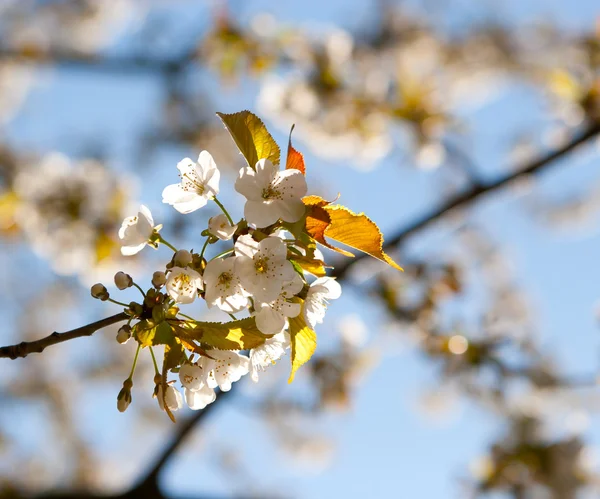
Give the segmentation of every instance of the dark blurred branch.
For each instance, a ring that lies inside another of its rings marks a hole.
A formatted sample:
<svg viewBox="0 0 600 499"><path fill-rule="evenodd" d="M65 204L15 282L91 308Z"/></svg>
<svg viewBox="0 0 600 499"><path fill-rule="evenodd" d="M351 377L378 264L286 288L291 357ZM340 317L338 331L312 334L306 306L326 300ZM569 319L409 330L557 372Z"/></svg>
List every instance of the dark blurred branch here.
<svg viewBox="0 0 600 499"><path fill-rule="evenodd" d="M140 481L129 491L122 496L125 497L156 497L152 493L160 488L158 482L158 478L166 463L171 459L178 449L196 427L206 420L207 417L223 405L223 401L231 394L231 391L219 393L215 401L202 410L196 412L177 427L171 440L161 452L150 469Z"/></svg>
<svg viewBox="0 0 600 499"><path fill-rule="evenodd" d="M177 57L167 58L131 55L125 56L106 56L95 54L88 54L75 51L59 50L50 52L22 51L6 47L0 47L0 60L23 63L54 66L69 69L77 69L94 70L112 73L133 74L148 73L153 74L176 73L181 71L195 58L195 50Z"/></svg>
<svg viewBox="0 0 600 499"><path fill-rule="evenodd" d="M582 132L574 136L571 141L559 148L533 161L528 165L516 171L507 174L492 182L479 185L474 185L463 193L454 196L441 206L432 210L420 217L397 233L384 243L384 250L390 251L400 244L408 237L438 220L453 210L466 207L484 195L501 189L522 177L540 173L554 162L584 143L594 138L600 134L600 123L593 123ZM368 256L362 253L335 266L332 276L343 279L350 268Z"/></svg>
<svg viewBox="0 0 600 499"><path fill-rule="evenodd" d="M0 347L0 358L11 358L9 359L23 358L32 353L40 353L50 346L84 336L90 336L98 330L122 321L126 320L130 317L123 312L64 333L55 332L46 337L39 340L28 342L23 342L10 346Z"/></svg>

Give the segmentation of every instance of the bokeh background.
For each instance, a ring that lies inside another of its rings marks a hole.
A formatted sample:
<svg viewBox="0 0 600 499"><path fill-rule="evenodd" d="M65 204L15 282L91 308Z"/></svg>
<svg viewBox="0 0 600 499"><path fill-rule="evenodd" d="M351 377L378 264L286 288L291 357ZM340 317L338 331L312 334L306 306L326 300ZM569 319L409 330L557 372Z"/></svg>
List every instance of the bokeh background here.
<svg viewBox="0 0 600 499"><path fill-rule="evenodd" d="M136 373L132 405L124 415L116 411L116 396L128 372L135 345L117 345L114 327L18 360L0 359L0 497L49 496L211 497L600 498L600 399L597 386L600 229L600 9L597 0L492 0L332 1L2 0L0 4L0 272L1 345L69 329L119 312L117 306L91 300L88 287L99 280L110 286L114 272L123 269L144 285L167 254L146 250L136 258L121 258L116 233L122 219L144 202L177 247L195 248L214 206L184 217L160 202L162 188L176 179L176 162L209 149L223 173L222 200L239 217L243 204L232 183L243 160L214 113L249 109L262 117L277 141L284 146L293 123L295 147L304 153L311 192L369 214L383 230L391 253L405 268L403 275L362 258L350 263L329 252L344 290L320 328L317 354L289 386L287 357L268 371L257 385L245 379L201 413L184 411L174 426L151 398L153 367L144 355ZM188 312L209 317L198 303ZM122 292L125 303L136 295Z"/></svg>

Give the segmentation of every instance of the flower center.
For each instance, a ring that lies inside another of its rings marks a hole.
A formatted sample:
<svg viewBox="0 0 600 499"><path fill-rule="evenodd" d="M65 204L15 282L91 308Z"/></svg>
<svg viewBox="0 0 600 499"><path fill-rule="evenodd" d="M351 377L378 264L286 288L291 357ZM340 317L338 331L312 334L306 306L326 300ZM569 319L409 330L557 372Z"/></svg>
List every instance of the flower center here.
<svg viewBox="0 0 600 499"><path fill-rule="evenodd" d="M222 273L221 273L218 279L218 284L225 287L226 289L230 287L232 282L233 278L232 274L228 272L224 272Z"/></svg>
<svg viewBox="0 0 600 499"><path fill-rule="evenodd" d="M190 384L194 381L194 377L190 375L184 375L184 380L185 384Z"/></svg>
<svg viewBox="0 0 600 499"><path fill-rule="evenodd" d="M175 279L175 286L179 291L183 291L188 293L193 290L193 287L190 281L190 277L186 274L179 274Z"/></svg>
<svg viewBox="0 0 600 499"><path fill-rule="evenodd" d="M205 188L204 184L200 180L196 174L192 172L182 175L182 188L189 192L195 192L199 195L203 195Z"/></svg>
<svg viewBox="0 0 600 499"><path fill-rule="evenodd" d="M269 185L269 186L263 189L262 192L262 198L265 200L270 200L280 198L281 196L280 192L277 190L271 185Z"/></svg>
<svg viewBox="0 0 600 499"><path fill-rule="evenodd" d="M268 271L268 265L269 257L260 257L254 261L254 266L257 273L262 274Z"/></svg>

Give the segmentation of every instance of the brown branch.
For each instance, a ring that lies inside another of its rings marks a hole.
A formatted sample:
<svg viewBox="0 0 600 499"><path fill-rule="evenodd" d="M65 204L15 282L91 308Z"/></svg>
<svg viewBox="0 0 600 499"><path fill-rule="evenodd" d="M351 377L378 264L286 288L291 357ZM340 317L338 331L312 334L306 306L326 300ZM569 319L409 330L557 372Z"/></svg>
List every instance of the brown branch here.
<svg viewBox="0 0 600 499"><path fill-rule="evenodd" d="M582 132L574 136L571 141L559 148L538 158L519 170L505 175L492 182L473 186L465 192L452 197L441 206L434 209L420 217L402 229L384 243L384 247L386 251L393 249L404 241L408 237L435 222L453 210L466 207L486 194L502 189L521 177L541 173L554 162L584 143L594 138L600 134L600 123L592 123ZM341 279L345 278L350 268L369 256L362 253L335 266L332 276Z"/></svg>
<svg viewBox="0 0 600 499"><path fill-rule="evenodd" d="M11 358L9 359L23 358L32 353L40 353L50 346L84 336L90 336L98 330L129 318L124 312L120 313L95 322L63 333L55 332L44 338L29 342L22 342L18 344L8 346L0 347L0 358Z"/></svg>
<svg viewBox="0 0 600 499"><path fill-rule="evenodd" d="M46 52L33 52L21 51L6 47L0 47L0 60L27 64L48 65L66 69L73 69L94 70L117 74L170 74L180 72L195 58L195 51L176 57L169 58L151 57L139 55L117 56L105 56L98 54L89 54L81 52L68 50L61 50Z"/></svg>

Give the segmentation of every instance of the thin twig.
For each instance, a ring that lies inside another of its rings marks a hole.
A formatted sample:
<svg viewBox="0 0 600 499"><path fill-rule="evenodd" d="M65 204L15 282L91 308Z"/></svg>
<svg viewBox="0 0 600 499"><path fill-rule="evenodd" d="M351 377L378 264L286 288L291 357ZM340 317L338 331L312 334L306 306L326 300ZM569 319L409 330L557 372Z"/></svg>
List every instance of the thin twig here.
<svg viewBox="0 0 600 499"><path fill-rule="evenodd" d="M123 312L95 322L63 333L55 332L44 338L29 342L22 342L18 344L8 346L0 347L0 358L11 358L9 359L23 358L32 353L40 353L50 346L84 336L90 336L98 330L106 327L121 321L127 320L129 316Z"/></svg>
<svg viewBox="0 0 600 499"><path fill-rule="evenodd" d="M507 174L493 182L473 186L465 192L452 197L441 206L432 210L408 225L385 242L384 247L386 251L393 249L401 243L409 236L435 222L454 209L466 207L484 195L504 188L519 178L540 173L554 162L584 143L594 138L600 134L600 123L593 123L569 142L561 147L540 157L518 171ZM367 254L358 254L356 257L334 265L332 276L343 279L351 267L366 258Z"/></svg>

